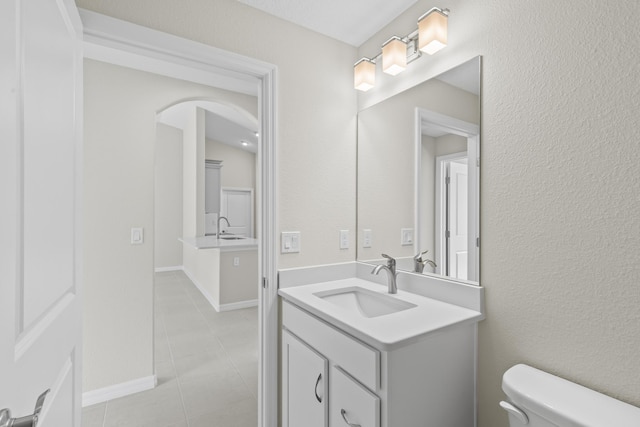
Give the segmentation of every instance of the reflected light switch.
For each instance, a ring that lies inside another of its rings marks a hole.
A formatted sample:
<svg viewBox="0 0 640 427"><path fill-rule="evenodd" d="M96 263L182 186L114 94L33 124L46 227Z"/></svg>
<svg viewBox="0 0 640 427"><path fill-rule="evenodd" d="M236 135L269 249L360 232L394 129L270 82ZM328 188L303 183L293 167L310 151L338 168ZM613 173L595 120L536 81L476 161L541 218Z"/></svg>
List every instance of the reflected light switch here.
<svg viewBox="0 0 640 427"><path fill-rule="evenodd" d="M411 228L405 228L401 229L401 245L404 246L412 245L413 243L413 229Z"/></svg>

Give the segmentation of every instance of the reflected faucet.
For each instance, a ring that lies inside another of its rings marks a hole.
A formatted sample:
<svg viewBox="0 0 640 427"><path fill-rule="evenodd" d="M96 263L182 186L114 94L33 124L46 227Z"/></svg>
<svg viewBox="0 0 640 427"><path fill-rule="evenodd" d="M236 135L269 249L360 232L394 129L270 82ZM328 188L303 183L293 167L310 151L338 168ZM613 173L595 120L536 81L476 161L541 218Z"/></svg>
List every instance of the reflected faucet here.
<svg viewBox="0 0 640 427"><path fill-rule="evenodd" d="M423 273L424 267L427 264L431 266L434 270L437 266L435 262L429 259L423 259L423 256L429 251L427 250L423 252L418 254L413 258L414 262L414 272L419 273Z"/></svg>
<svg viewBox="0 0 640 427"><path fill-rule="evenodd" d="M228 227L232 227L231 226L227 218L223 216L219 216L218 218L217 225L217 239L220 239L220 235L222 234L220 226L221 226L221 221L223 218L226 222Z"/></svg>
<svg viewBox="0 0 640 427"><path fill-rule="evenodd" d="M388 294L396 294L397 292L396 275L397 277L396 268L396 260L393 258L385 254L382 254L383 257L387 259L387 265L378 265L372 270L371 274L377 275L380 271L384 269L387 273L389 281L388 282Z"/></svg>

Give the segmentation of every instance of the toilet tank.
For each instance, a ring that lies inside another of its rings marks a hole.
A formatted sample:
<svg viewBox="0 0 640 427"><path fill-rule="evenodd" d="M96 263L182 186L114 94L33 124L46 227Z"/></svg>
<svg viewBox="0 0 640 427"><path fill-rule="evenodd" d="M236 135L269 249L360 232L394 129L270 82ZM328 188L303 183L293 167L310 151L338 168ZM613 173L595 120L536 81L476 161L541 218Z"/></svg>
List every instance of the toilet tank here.
<svg viewBox="0 0 640 427"><path fill-rule="evenodd" d="M572 427L576 426L587 427L640 427L640 408L625 403L566 380L523 364L519 364L506 371L503 377L502 388L508 398L508 402L501 402L501 406L509 413L510 427L516 427L524 426L531 427Z"/></svg>

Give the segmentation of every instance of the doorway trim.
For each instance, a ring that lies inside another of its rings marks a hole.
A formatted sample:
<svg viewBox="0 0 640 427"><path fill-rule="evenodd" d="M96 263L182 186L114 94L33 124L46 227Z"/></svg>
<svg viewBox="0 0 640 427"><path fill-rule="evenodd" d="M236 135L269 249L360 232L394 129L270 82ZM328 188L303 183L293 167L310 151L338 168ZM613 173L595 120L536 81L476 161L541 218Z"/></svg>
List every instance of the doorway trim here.
<svg viewBox="0 0 640 427"><path fill-rule="evenodd" d="M277 66L214 47L82 9L79 10L83 25L83 36L84 58L91 59L241 93L258 96L258 113L260 124L260 146L258 154L258 175L261 181L257 189L257 222L260 231L259 258L259 269L263 282L259 298L259 349L258 425L262 427L273 427L277 426L278 378L278 362L277 248L276 231L277 172L276 143L277 94L276 86Z"/></svg>

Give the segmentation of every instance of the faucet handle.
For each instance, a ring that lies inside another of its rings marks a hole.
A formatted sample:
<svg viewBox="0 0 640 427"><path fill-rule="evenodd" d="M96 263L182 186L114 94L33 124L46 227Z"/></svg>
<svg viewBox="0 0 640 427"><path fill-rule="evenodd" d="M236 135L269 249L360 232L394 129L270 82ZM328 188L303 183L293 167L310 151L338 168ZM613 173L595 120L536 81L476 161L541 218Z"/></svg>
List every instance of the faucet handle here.
<svg viewBox="0 0 640 427"><path fill-rule="evenodd" d="M394 258L388 255L383 253L382 256L383 257L387 259L387 265L391 268L392 266L395 267L396 261Z"/></svg>
<svg viewBox="0 0 640 427"><path fill-rule="evenodd" d="M414 260L418 261L422 261L422 257L428 252L428 248L426 251L420 252L414 256Z"/></svg>

